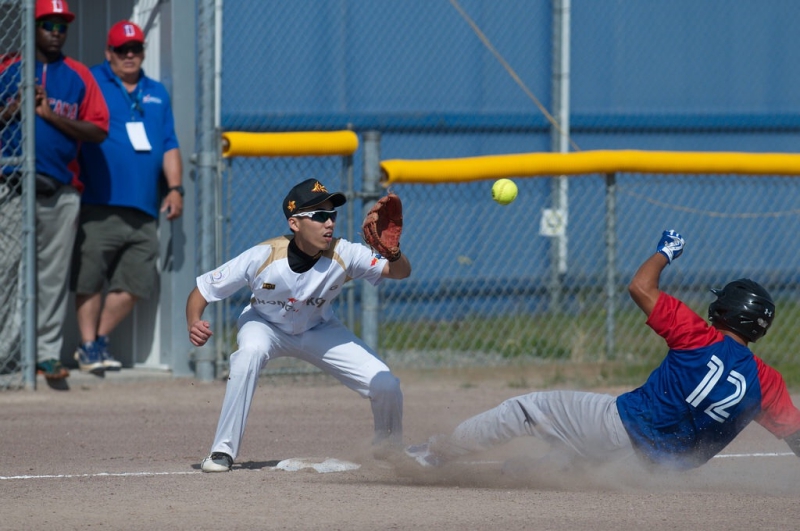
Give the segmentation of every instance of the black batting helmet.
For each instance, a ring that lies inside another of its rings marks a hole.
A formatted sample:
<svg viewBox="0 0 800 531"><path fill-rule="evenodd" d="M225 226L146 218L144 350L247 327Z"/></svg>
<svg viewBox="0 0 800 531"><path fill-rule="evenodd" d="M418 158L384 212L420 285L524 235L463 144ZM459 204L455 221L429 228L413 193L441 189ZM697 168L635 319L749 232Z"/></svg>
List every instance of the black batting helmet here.
<svg viewBox="0 0 800 531"><path fill-rule="evenodd" d="M709 305L709 321L731 331L738 333L750 342L754 342L765 335L774 318L775 310L775 305L769 293L759 284L749 279L744 278L730 282L722 289L710 289L718 298Z"/></svg>

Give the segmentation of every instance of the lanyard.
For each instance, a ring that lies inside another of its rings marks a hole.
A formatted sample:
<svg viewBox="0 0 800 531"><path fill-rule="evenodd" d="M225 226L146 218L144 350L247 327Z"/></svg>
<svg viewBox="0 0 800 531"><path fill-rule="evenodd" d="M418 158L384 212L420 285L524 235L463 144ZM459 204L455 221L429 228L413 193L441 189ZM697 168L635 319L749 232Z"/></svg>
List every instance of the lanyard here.
<svg viewBox="0 0 800 531"><path fill-rule="evenodd" d="M144 115L144 109L142 103L142 90L141 77L136 88L132 93L127 90L122 82L118 77L114 76L115 81L122 91L126 100L130 105L131 121L135 121L136 117L134 112L138 111L143 118Z"/></svg>

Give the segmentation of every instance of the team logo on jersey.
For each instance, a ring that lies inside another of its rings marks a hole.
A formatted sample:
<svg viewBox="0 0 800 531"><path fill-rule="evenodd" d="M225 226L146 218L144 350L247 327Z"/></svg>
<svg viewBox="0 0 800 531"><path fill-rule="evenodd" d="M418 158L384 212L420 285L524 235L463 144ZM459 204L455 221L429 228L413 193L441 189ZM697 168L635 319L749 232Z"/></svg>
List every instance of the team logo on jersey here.
<svg viewBox="0 0 800 531"><path fill-rule="evenodd" d="M379 259L377 255L373 255L370 266L372 267L376 265L377 264Z"/></svg>
<svg viewBox="0 0 800 531"><path fill-rule="evenodd" d="M48 102L54 113L73 120L77 119L79 107L78 104L74 104L53 98L48 98Z"/></svg>
<svg viewBox="0 0 800 531"><path fill-rule="evenodd" d="M318 181L316 181L311 191L311 192L316 193L328 193L328 190Z"/></svg>
<svg viewBox="0 0 800 531"><path fill-rule="evenodd" d="M220 282L227 278L229 275L229 267L222 267L224 268L213 271L207 275L206 280L208 283L213 284Z"/></svg>
<svg viewBox="0 0 800 531"><path fill-rule="evenodd" d="M142 101L144 103L149 103L162 104L163 102L161 98L151 95L148 94L143 96Z"/></svg>
<svg viewBox="0 0 800 531"><path fill-rule="evenodd" d="M271 283L263 283L261 287L261 289L270 290L274 290L276 287L276 285Z"/></svg>
<svg viewBox="0 0 800 531"><path fill-rule="evenodd" d="M287 210L290 212L294 212L296 209L296 202L293 200L292 200L288 202L287 206Z"/></svg>

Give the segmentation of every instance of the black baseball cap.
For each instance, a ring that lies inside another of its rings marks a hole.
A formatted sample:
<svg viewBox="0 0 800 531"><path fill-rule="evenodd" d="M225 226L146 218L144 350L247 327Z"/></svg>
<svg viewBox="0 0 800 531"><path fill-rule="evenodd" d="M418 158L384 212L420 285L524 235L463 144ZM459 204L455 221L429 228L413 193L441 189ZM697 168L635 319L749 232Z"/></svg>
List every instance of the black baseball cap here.
<svg viewBox="0 0 800 531"><path fill-rule="evenodd" d="M316 206L328 200L332 201L334 208L338 207L346 203L346 196L340 192L330 193L322 183L315 179L308 179L292 187L283 202L283 210L287 219L298 212L302 210Z"/></svg>

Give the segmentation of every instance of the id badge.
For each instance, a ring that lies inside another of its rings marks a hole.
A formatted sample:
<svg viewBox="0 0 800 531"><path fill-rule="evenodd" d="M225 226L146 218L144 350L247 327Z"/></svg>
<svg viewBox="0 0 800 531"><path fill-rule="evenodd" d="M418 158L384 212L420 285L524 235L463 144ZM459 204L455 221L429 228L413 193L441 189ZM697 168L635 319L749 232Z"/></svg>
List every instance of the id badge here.
<svg viewBox="0 0 800 531"><path fill-rule="evenodd" d="M135 151L143 152L150 151L152 148L147 137L143 122L126 122L126 127L129 139Z"/></svg>

